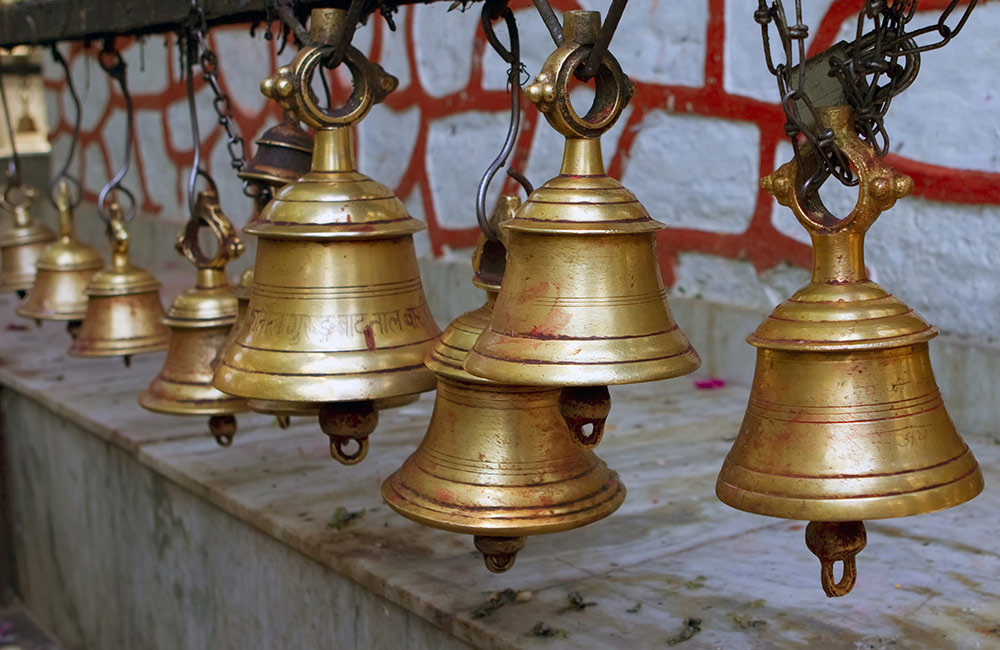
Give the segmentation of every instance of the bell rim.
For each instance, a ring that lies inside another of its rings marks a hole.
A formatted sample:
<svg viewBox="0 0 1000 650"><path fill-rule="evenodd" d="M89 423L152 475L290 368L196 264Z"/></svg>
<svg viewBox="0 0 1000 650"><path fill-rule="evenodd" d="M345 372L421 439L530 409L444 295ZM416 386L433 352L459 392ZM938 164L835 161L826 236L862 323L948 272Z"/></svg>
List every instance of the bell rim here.
<svg viewBox="0 0 1000 650"><path fill-rule="evenodd" d="M17 308L16 313L25 318L37 320L56 321L82 321L86 314L86 303L84 303L82 309L73 312L63 311L44 310L30 311L26 309L27 302Z"/></svg>
<svg viewBox="0 0 1000 650"><path fill-rule="evenodd" d="M30 278L19 278L15 280L0 282L0 293L11 293L24 290L30 290L34 284L35 276L30 276Z"/></svg>
<svg viewBox="0 0 1000 650"><path fill-rule="evenodd" d="M689 374L701 367L701 358L687 339L683 338L684 347L677 346L679 351L655 358L612 362L576 363L546 360L541 358L506 358L486 353L483 349L488 343L493 330L487 329L466 356L464 368L474 376L500 383L539 386L576 386L619 385L671 379ZM525 377L524 370L526 363L531 369L531 374ZM537 344L537 339L518 339ZM570 342L586 343L575 339ZM561 339L559 343L568 342Z"/></svg>
<svg viewBox="0 0 1000 650"><path fill-rule="evenodd" d="M98 346L87 347L77 346L78 342L85 340L78 336L68 350L67 355L80 358L127 356L165 351L169 347L168 335L164 334L159 340L144 344L130 347L126 346L111 346L106 344Z"/></svg>
<svg viewBox="0 0 1000 650"><path fill-rule="evenodd" d="M725 481L721 472L716 484L716 496L723 503L735 509L753 514L791 520L812 521L848 521L893 519L941 511L967 503L980 494L985 489L981 466L973 459L974 466L966 473L946 483L925 488L918 491L874 497L851 497L823 500L814 498L788 497L742 489ZM888 504L896 504L891 510L887 508ZM928 502L934 503L933 507L927 507ZM898 507L900 503L906 504L904 508ZM941 495L948 497L942 500Z"/></svg>
<svg viewBox="0 0 1000 650"><path fill-rule="evenodd" d="M192 405L184 400L175 400L157 396L154 387L179 386L189 388L189 385L164 380L161 376L157 376L149 387L139 393L137 400L142 407L150 411L170 415L190 415L195 416L232 415L250 412L245 399L228 395L217 390L208 383L204 387L226 398L215 400L212 404Z"/></svg>
<svg viewBox="0 0 1000 650"><path fill-rule="evenodd" d="M524 512L523 519L537 519L539 512L556 521L532 525L504 525L512 519L487 519L479 518L460 507L452 509L435 509L422 506L421 502L432 503L415 490L407 490L418 499L409 499L397 489L403 485L398 476L398 470L385 479L381 487L381 495L384 502L398 514L417 523L437 529L460 534L479 535L527 536L562 532L582 527L604 519L618 510L625 501L627 490L616 471L609 469L603 461L599 461L614 480L615 489L605 498L588 508L572 511L568 514L552 514L553 506L537 506L526 508L489 508L493 512ZM452 513L469 523L456 523L439 519Z"/></svg>
<svg viewBox="0 0 1000 650"><path fill-rule="evenodd" d="M291 222L281 222L258 220L248 223L243 229L243 233L264 239L279 240L319 241L330 240L387 239L409 236L427 229L426 223L407 215L407 218L353 223L332 222L321 224L306 224Z"/></svg>

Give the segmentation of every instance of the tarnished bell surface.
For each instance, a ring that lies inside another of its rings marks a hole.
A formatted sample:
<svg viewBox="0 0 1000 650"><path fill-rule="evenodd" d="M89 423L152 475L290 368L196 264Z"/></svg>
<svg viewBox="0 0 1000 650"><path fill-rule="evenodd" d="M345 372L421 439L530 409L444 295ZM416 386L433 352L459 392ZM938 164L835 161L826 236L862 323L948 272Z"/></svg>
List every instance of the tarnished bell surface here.
<svg viewBox="0 0 1000 650"><path fill-rule="evenodd" d="M127 364L130 355L159 351L168 347L168 329L162 321L164 314L159 292L160 284L151 273L130 263L128 253L128 236L120 206L112 205L108 227L112 253L110 266L96 273L86 289L88 299L87 310L79 332L68 352L74 357L124 356Z"/></svg>
<svg viewBox="0 0 1000 650"><path fill-rule="evenodd" d="M56 236L46 225L36 222L32 217L30 209L37 193L31 188L22 187L23 196L21 201L13 207L14 225L0 237L0 292L23 292L32 288L36 275L36 265L43 251L56 240Z"/></svg>
<svg viewBox="0 0 1000 650"><path fill-rule="evenodd" d="M398 513L425 525L475 536L475 546L483 553L487 568L495 573L510 569L527 535L556 532L582 526L612 514L624 500L626 490L616 474L590 450L576 443L559 410L560 390L501 384L470 375L463 368L464 359L477 338L489 323L503 271L503 247L498 244L500 256L477 266L476 284L488 292L485 306L459 317L446 330L425 363L439 377L434 411L422 445L382 484L382 498Z"/></svg>
<svg viewBox="0 0 1000 650"><path fill-rule="evenodd" d="M179 293L168 310L164 322L170 328L168 352L162 369L147 389L140 394L138 400L143 407L156 412L181 415L231 416L210 418L209 428L220 444L229 445L237 426L233 414L248 410L245 400L224 393L213 387L213 363L237 317L237 298L231 293L224 267L243 252L243 245L237 237L232 225L222 212L215 191L205 190L198 195L194 214L177 242L177 249L197 267L197 286ZM215 257L209 258L203 254L197 244L198 229L202 226L210 227L217 238L219 246Z"/></svg>
<svg viewBox="0 0 1000 650"><path fill-rule="evenodd" d="M317 130L311 172L283 188L244 232L259 237L249 307L234 344L226 351L216 372L215 386L225 392L253 399L320 403L366 401L412 394L434 389L435 378L421 363L440 332L428 308L421 284L412 237L425 224L409 216L401 201L389 189L355 170L351 127L387 90L383 79L381 92L367 74L355 79L355 93L368 97L343 126L328 126L322 117L310 117ZM325 52L304 47L291 66L264 83L266 94L287 98L290 75L308 76ZM352 70L370 65L352 48L346 59Z"/></svg>
<svg viewBox="0 0 1000 650"><path fill-rule="evenodd" d="M983 489L980 467L948 417L932 371L926 342L938 333L910 308L866 277L863 250L864 235L878 215L912 190L912 180L885 166L871 148L856 137L849 108L836 108L822 112L860 178L860 196L855 210L843 221L832 216L816 201L802 205L795 190L798 168L790 162L762 181L762 186L793 211L812 236L815 263L811 282L778 307L747 340L758 348L756 371L745 419L720 474L716 489L719 499L736 508L763 515L815 521L806 541L821 553L824 587L831 597L849 592L855 572L853 555L864 546L864 529L859 520L906 516L950 507L968 501ZM845 562L844 580L834 583L831 566L837 559Z"/></svg>
<svg viewBox="0 0 1000 650"><path fill-rule="evenodd" d="M257 149L254 155L238 173L239 178L273 188L278 188L301 177L309 171L313 146L313 137L302 128L293 114L286 111L281 122L265 131L256 142Z"/></svg>
<svg viewBox="0 0 1000 650"><path fill-rule="evenodd" d="M60 184L57 202L60 218L60 239L43 251L37 262L37 275L28 297L17 309L18 315L38 320L81 321L86 313L87 305L86 288L92 278L104 265L102 258L94 248L77 240L74 235L73 216L68 184L64 181Z"/></svg>
<svg viewBox="0 0 1000 650"><path fill-rule="evenodd" d="M655 236L664 226L652 218L632 193L604 172L599 136L615 123L634 92L634 86L609 53L598 74L594 106L586 117L577 116L569 100L569 84L574 69L591 51L581 43L592 43L600 24L597 12L567 11L563 44L549 58L526 94L566 139L560 175L535 190L514 218L501 226L508 253L507 270L491 321L469 355L466 368L473 374L504 383L561 386L591 386L651 381L690 373L700 365L699 358L671 315L657 260Z"/></svg>

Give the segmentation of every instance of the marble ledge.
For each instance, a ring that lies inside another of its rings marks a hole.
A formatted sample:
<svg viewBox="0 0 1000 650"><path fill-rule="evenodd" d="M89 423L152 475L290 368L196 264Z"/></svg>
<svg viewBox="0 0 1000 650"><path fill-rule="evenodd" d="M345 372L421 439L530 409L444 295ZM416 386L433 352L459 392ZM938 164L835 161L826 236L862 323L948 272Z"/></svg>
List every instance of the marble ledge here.
<svg viewBox="0 0 1000 650"><path fill-rule="evenodd" d="M738 383L714 390L697 390L690 378L616 389L608 431L597 453L619 472L630 493L623 507L611 517L582 529L531 538L510 573L489 575L469 537L418 526L394 514L379 498L379 485L420 442L433 404L433 395L424 395L417 403L384 413L367 459L356 467L340 467L327 455L327 442L312 419L298 419L288 431L276 428L271 418L258 415L239 416L240 430L232 447L220 449L206 433L204 418L169 417L145 412L134 400L160 367L162 354L138 357L128 370L117 359L75 360L62 354L69 340L58 324L10 330L12 303L0 307L0 383L130 453L138 463L230 515L477 648L586 648L679 646L684 648L857 647L986 647L1000 638L1000 558L993 542L1000 534L1000 494L994 488L968 504L948 511L870 525L868 547L859 558L859 584L848 598L828 601L818 585L818 564L803 544L803 523L755 517L726 508L713 497L714 478L742 419L748 389ZM1000 480L1000 445L985 436L968 436L992 487ZM532 594L526 602L507 605L479 619L473 613L493 593L507 588ZM364 514L339 531L328 524L339 507ZM568 594L580 593L586 607L572 606Z"/></svg>

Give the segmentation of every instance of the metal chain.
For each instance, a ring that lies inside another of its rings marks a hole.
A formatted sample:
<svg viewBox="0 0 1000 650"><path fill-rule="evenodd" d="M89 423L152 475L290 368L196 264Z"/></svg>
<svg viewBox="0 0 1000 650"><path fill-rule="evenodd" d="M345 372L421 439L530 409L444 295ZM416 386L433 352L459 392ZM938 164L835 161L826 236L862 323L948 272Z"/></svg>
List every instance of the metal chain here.
<svg viewBox="0 0 1000 650"><path fill-rule="evenodd" d="M227 138L227 150L229 154L232 168L238 172L242 170L246 164L245 142L233 115L231 99L221 88L218 76L218 58L209 45L207 38L207 22L199 0L191 0L191 23L188 29L189 37L192 43L188 48L189 56L197 56L202 72L202 78L211 88L213 95L213 106L217 116L217 122L224 128ZM188 65L194 65L192 60Z"/></svg>
<svg viewBox="0 0 1000 650"><path fill-rule="evenodd" d="M831 174L844 185L856 185L858 181L842 151L834 144L831 130L820 128L814 98L810 96L806 70L815 61L827 67L814 66L809 75L820 74L839 83L843 100L855 110L857 133L883 157L889 150L889 137L884 125L884 119L892 99L910 86L919 71L920 53L942 47L957 35L965 25L978 0L970 0L954 27L948 24L961 0L951 0L934 24L907 31L907 26L916 14L918 0L866 0L858 16L854 42L837 44L806 62L805 41L808 37L808 26L802 21L802 0L795 0L795 22L789 25L782 0L759 0L754 16L761 29L767 68L776 78L786 119L785 130L791 141L801 170L812 169L801 188L805 195L813 194ZM779 38L785 62L775 64L772 56L770 32L772 25ZM806 167L802 149L807 143L812 150L809 159L820 162ZM928 34L936 34L938 38L922 45L917 40Z"/></svg>

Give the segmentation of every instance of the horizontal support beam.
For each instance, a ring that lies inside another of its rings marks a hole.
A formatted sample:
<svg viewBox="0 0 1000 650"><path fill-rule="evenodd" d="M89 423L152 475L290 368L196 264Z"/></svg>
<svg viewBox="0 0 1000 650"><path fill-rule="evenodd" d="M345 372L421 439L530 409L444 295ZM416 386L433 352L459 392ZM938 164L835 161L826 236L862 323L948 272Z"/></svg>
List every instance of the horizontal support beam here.
<svg viewBox="0 0 1000 650"><path fill-rule="evenodd" d="M71 40L94 40L115 35L142 35L174 31L190 18L191 0L21 0L0 6L0 47L41 44ZM199 0L209 25L227 24L279 19L271 8L275 5L275 0ZM365 14L406 4L427 4L436 0L366 0ZM347 8L350 0L294 0L296 11L302 15L313 6L333 6Z"/></svg>

